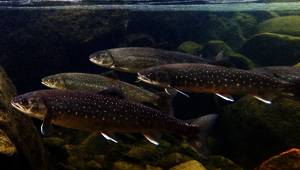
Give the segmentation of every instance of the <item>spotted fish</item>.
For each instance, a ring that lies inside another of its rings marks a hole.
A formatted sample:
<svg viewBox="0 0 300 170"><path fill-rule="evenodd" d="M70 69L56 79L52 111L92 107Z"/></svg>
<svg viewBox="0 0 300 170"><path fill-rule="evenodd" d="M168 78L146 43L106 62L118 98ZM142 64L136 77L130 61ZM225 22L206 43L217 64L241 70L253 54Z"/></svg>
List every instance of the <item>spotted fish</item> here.
<svg viewBox="0 0 300 170"><path fill-rule="evenodd" d="M42 84L43 84L51 88L82 91L96 92L110 88L117 87L123 92L126 99L137 103L148 102L152 103L163 111L173 116L173 112L172 99L175 97L176 91L171 92L172 95L169 95L163 92L154 93L133 85L122 81L102 76L97 74L77 73L60 73L62 74L57 74L46 77L42 79Z"/></svg>
<svg viewBox="0 0 300 170"><path fill-rule="evenodd" d="M298 97L299 80L287 82L279 79L273 78L257 73L233 68L204 64L182 63L184 64L172 64L159 66L146 69L138 73L138 79L151 84L167 89L176 89L183 94L187 95L180 91L199 93L213 93L229 101L234 101L230 94L250 94L263 102L271 104L271 98L272 94L283 95L289 97Z"/></svg>
<svg viewBox="0 0 300 170"><path fill-rule="evenodd" d="M139 71L147 68L165 64L178 63L210 63L213 61L204 59L200 57L188 54L173 51L165 50L159 48L143 47L126 47L124 48L117 48L100 51L94 53L90 55L90 61L100 66L116 70L133 73L137 73Z"/></svg>
<svg viewBox="0 0 300 170"><path fill-rule="evenodd" d="M262 67L249 70L250 71L260 73L266 75L270 77L274 77L282 80L289 81L293 80L300 79L300 67L284 66L271 66L267 67Z"/></svg>
<svg viewBox="0 0 300 170"><path fill-rule="evenodd" d="M97 132L101 132L105 138L117 142L113 132L124 132L141 133L151 142L157 145L159 144L159 132L163 131L167 132L178 133L193 147L196 152L205 158L208 158L207 138L207 134L217 116L216 114L207 115L196 119L184 121L177 119L162 112L149 107L126 100L120 91L114 88L101 91L96 93L91 92L64 90L44 90L27 93L16 97L11 100L11 104L20 111L30 116L43 120L41 130L44 135L50 135L53 130L52 123L61 126L84 131Z"/></svg>

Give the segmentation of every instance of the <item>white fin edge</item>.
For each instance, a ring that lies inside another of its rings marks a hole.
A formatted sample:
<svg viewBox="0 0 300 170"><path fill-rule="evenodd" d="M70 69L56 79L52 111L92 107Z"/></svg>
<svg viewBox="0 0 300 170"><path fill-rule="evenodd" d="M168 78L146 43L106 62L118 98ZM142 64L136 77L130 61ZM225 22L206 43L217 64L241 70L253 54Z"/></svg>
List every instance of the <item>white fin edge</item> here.
<svg viewBox="0 0 300 170"><path fill-rule="evenodd" d="M218 93L215 93L216 95L227 101L229 101L234 102L233 98L230 98L225 96Z"/></svg>
<svg viewBox="0 0 300 170"><path fill-rule="evenodd" d="M181 94L189 98L190 98L188 95L175 88L172 89L174 89ZM172 95L167 91L166 87L165 89L166 93L170 95Z"/></svg>
<svg viewBox="0 0 300 170"><path fill-rule="evenodd" d="M159 143L157 141L153 140L145 135L144 135L148 141L149 141L155 145L159 145Z"/></svg>
<svg viewBox="0 0 300 170"><path fill-rule="evenodd" d="M104 137L105 138L108 140L110 140L116 143L118 143L118 142L110 137L104 133L101 133Z"/></svg>
<svg viewBox="0 0 300 170"><path fill-rule="evenodd" d="M252 96L261 101L268 104L272 104L273 103L269 100L267 100L255 95L252 95Z"/></svg>

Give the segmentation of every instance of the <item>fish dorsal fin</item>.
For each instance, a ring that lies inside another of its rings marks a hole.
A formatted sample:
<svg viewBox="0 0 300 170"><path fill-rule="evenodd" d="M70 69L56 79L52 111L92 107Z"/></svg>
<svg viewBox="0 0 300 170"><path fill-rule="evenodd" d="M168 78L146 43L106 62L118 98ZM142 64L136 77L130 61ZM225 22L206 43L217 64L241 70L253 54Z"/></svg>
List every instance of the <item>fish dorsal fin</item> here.
<svg viewBox="0 0 300 170"><path fill-rule="evenodd" d="M101 134L108 140L110 140L116 143L118 143L115 136L113 132L107 131L101 132Z"/></svg>
<svg viewBox="0 0 300 170"><path fill-rule="evenodd" d="M228 101L234 102L234 100L230 94L225 94L215 93L216 95Z"/></svg>
<svg viewBox="0 0 300 170"><path fill-rule="evenodd" d="M51 123L51 118L46 116L43 121L43 122L41 126L41 133L45 136L50 136L53 132L53 130L54 132L53 127Z"/></svg>
<svg viewBox="0 0 300 170"><path fill-rule="evenodd" d="M124 93L121 91L119 87L113 87L115 88L110 88L97 92L97 94L104 95L106 95L114 97L120 99L125 99Z"/></svg>
<svg viewBox="0 0 300 170"><path fill-rule="evenodd" d="M160 43L162 44L158 44L150 47L151 48L165 50L171 51L172 49L172 48L169 43Z"/></svg>
<svg viewBox="0 0 300 170"><path fill-rule="evenodd" d="M252 96L261 101L268 104L272 104L271 100L272 98L272 94L267 93L265 94L252 94Z"/></svg>
<svg viewBox="0 0 300 170"><path fill-rule="evenodd" d="M208 64L220 66L232 68L235 68L235 65L228 59L230 58L223 58L223 55L224 51L220 51L222 52L218 53L218 55L209 63Z"/></svg>
<svg viewBox="0 0 300 170"><path fill-rule="evenodd" d="M152 143L156 145L159 145L159 142L161 137L161 133L148 132L144 132L142 133L147 139L148 140Z"/></svg>
<svg viewBox="0 0 300 170"><path fill-rule="evenodd" d="M113 79L118 80L119 78L116 74L114 70L112 70L110 71L104 72L100 74L102 76Z"/></svg>

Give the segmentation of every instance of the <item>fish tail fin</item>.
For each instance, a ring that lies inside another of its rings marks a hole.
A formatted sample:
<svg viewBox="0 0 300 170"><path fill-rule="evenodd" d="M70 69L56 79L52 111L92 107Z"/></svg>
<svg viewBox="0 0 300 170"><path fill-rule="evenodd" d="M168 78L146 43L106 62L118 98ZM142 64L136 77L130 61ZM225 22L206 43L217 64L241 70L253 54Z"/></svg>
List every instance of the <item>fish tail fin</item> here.
<svg viewBox="0 0 300 170"><path fill-rule="evenodd" d="M217 114L210 114L201 117L197 119L189 120L187 122L197 125L198 127L197 131L190 136L186 137L185 139L199 155L206 159L209 159L208 148L208 144L207 140L208 134L214 123L217 117Z"/></svg>
<svg viewBox="0 0 300 170"><path fill-rule="evenodd" d="M157 106L158 107L164 112L172 116L174 115L174 111L172 103L173 98L174 98L177 93L175 90L168 90L169 94L168 94L164 92L159 92L155 93L159 96L160 96L160 100L154 104Z"/></svg>

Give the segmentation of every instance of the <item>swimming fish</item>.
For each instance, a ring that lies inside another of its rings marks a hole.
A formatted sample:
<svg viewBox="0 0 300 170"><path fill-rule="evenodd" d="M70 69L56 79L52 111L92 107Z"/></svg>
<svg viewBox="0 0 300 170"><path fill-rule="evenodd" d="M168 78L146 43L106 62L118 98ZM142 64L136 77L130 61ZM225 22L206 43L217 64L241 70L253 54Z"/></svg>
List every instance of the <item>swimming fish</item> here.
<svg viewBox="0 0 300 170"><path fill-rule="evenodd" d="M112 132L120 132L141 133L151 142L157 146L159 143L159 132L163 131L180 134L194 149L200 155L205 158L208 158L207 134L217 116L216 114L210 114L196 119L184 121L175 118L160 111L147 106L135 103L124 99L122 92L115 88L111 88L98 92L92 92L65 90L45 90L30 92L16 97L11 100L11 104L18 110L30 116L43 120L41 130L44 135L50 135L53 130L52 124L74 129L93 132L101 132L104 137L117 143L117 139Z"/></svg>
<svg viewBox="0 0 300 170"><path fill-rule="evenodd" d="M207 60L197 56L192 55L168 50L164 50L159 48L153 47L155 48L149 47L126 47L124 48L117 48L100 51L94 53L90 55L90 61L100 66L116 70L133 73L137 73L139 71L147 68L165 64L178 63L211 63L213 60Z"/></svg>
<svg viewBox="0 0 300 170"><path fill-rule="evenodd" d="M234 101L230 94L250 94L256 98L266 103L271 104L272 94L281 95L288 97L292 97L296 98L298 94L299 81L297 80L289 82L274 78L269 77L265 75L248 71L232 68L225 67L206 64L182 63L184 64L171 64L154 67L143 70L138 73L138 79L151 84L167 89L175 89L186 96L186 94L180 91L199 93L213 93L229 101Z"/></svg>
<svg viewBox="0 0 300 170"><path fill-rule="evenodd" d="M169 95L163 92L154 93L133 85L122 81L102 76L97 74L77 73L60 73L62 74L57 74L46 77L42 79L42 84L43 84L51 88L61 89L66 90L72 90L83 91L96 92L110 88L115 87L119 87L122 92L123 92L126 99L137 103L148 102L152 103L163 111L173 116L173 112L172 99L175 97L176 91L171 92L172 95Z"/></svg>
<svg viewBox="0 0 300 170"><path fill-rule="evenodd" d="M260 73L266 75L270 77L274 77L282 80L289 81L293 80L300 79L300 67L284 66L271 66L267 67L262 67L249 70L250 71Z"/></svg>

